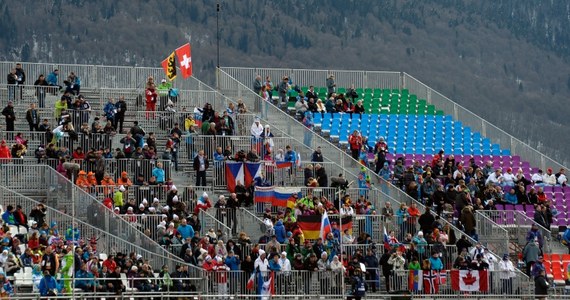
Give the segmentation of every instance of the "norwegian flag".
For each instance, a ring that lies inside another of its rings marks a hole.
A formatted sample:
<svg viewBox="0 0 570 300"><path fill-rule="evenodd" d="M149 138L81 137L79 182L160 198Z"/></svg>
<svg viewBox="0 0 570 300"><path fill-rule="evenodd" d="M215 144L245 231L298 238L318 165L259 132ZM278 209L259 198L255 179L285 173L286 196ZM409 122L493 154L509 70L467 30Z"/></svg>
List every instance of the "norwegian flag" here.
<svg viewBox="0 0 570 300"><path fill-rule="evenodd" d="M439 292L439 273L440 272L431 270L429 271L423 271L423 282L424 290L426 294L438 294Z"/></svg>

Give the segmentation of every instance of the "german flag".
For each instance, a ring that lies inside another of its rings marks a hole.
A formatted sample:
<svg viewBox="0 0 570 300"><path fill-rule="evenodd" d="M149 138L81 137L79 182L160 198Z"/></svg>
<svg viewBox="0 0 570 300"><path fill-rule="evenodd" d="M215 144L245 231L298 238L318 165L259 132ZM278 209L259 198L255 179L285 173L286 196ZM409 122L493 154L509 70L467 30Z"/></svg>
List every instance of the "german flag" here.
<svg viewBox="0 0 570 300"><path fill-rule="evenodd" d="M299 226L303 232L305 239L309 239L314 240L318 239L320 237L321 217L320 215L301 216L302 215L297 217L297 222Z"/></svg>
<svg viewBox="0 0 570 300"><path fill-rule="evenodd" d="M171 81L175 79L177 75L176 72L175 56L175 52L174 51L164 60L163 60L161 64L168 79Z"/></svg>

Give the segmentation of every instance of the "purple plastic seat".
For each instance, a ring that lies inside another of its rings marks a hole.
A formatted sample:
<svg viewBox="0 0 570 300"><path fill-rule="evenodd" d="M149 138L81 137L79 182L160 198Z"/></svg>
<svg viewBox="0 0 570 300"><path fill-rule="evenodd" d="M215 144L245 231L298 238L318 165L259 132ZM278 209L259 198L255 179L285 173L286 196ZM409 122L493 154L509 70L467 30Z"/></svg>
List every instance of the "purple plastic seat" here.
<svg viewBox="0 0 570 300"><path fill-rule="evenodd" d="M506 217L505 220L506 224L511 225L511 224L515 224L514 213L513 211L506 211L505 213Z"/></svg>
<svg viewBox="0 0 570 300"><path fill-rule="evenodd" d="M544 185L543 190L547 195L548 198L550 193L550 198L553 191L553 187L551 186L545 186Z"/></svg>
<svg viewBox="0 0 570 300"><path fill-rule="evenodd" d="M553 188L553 192L558 193L562 193L563 189L562 186L556 185L558 186L554 186Z"/></svg>
<svg viewBox="0 0 570 300"><path fill-rule="evenodd" d="M515 209L516 211L520 211L521 212L525 210L524 205L520 204L516 204L518 205L515 205Z"/></svg>
<svg viewBox="0 0 570 300"><path fill-rule="evenodd" d="M521 167L524 169L529 169L530 167L530 163L526 161L522 161L524 162L521 162Z"/></svg>
<svg viewBox="0 0 570 300"><path fill-rule="evenodd" d="M505 204L496 204L496 207L498 211L502 211L505 210L504 205Z"/></svg>
<svg viewBox="0 0 570 300"><path fill-rule="evenodd" d="M534 218L535 210L528 210L530 211L526 211L526 215L530 218Z"/></svg>
<svg viewBox="0 0 570 300"><path fill-rule="evenodd" d="M510 211L514 210L514 205L510 204L505 204L505 210Z"/></svg>

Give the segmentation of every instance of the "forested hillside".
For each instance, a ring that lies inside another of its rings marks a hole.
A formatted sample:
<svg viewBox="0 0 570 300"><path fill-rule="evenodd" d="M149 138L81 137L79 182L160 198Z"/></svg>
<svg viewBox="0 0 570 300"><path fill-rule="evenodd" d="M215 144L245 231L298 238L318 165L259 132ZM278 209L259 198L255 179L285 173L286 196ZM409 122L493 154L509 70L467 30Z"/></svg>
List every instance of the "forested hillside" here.
<svg viewBox="0 0 570 300"><path fill-rule="evenodd" d="M570 95L570 4L563 1L496 0L492 1L444 0L405 1L367 0L338 1L326 0L244 0L220 2L221 66L325 68L405 71L469 109L556 159L569 165L570 135L568 99ZM87 1L83 0L0 1L0 60L155 66L175 47L187 41L192 42L194 67L197 76L212 84L216 57L216 1L199 0Z"/></svg>

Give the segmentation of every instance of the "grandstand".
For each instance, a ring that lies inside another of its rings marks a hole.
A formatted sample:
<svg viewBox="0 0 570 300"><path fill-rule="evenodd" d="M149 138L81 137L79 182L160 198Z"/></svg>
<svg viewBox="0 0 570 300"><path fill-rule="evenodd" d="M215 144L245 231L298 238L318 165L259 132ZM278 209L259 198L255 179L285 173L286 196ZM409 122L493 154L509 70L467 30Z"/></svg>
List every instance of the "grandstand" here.
<svg viewBox="0 0 570 300"><path fill-rule="evenodd" d="M386 181L375 173L376 153L364 153L364 168L346 152L352 131L360 131L372 149L381 136L389 149L385 157L393 174L398 160L405 166L430 166L439 150L454 155L454 163L518 170L529 180L540 169L562 169L560 165L463 110L408 75L397 73L223 68L220 72L219 92L194 78L173 83L179 94L173 101L174 110L160 110L150 115L145 109L145 85L151 76L157 81L164 77L161 69L144 68L22 63L30 79L58 68L62 78L72 71L81 77L81 93L90 105L70 108L68 121L54 118L52 109L62 94L57 88L31 86L16 87L14 131L0 131L0 135L10 147L26 140L27 151L11 157L3 156L0 213L5 224L0 232L8 250L19 255L31 246L32 221L46 223L40 241L44 247L34 247L31 253L43 255L43 248L52 247L65 259L63 248L89 253L73 257L73 277L59 278L58 293L76 298L97 290L105 298L119 291L132 298L149 296L148 292L156 293L154 298L199 295L203 297L253 297L269 285L270 294L281 297L318 296L340 299L352 291L351 281L359 262L367 264L368 293L379 297L392 293L405 293L420 297L429 296L429 290L410 286L408 264L414 256L424 260L437 253L443 267L437 275L439 292L451 298L465 292L453 284L463 244L476 255L479 241L487 250L481 253L491 266L481 275L488 287L473 294L490 296L508 293L524 297L534 293L534 284L523 263L508 274L510 286L503 285L499 263L504 254L517 266L531 230L540 232L545 271L558 288L553 293L562 293L568 261L564 248L556 239L567 223L566 186L544 186L545 195L559 212L547 226L541 226L534 214L534 203L506 204L497 199L496 209L478 208L473 214L474 232L459 224L464 211L450 211L417 190L402 189L403 180L390 176ZM326 77L335 73L340 94L354 83L366 113L313 113L314 127L307 127L295 119L295 100L313 84L324 101ZM256 74L278 78L288 74L300 87L289 91L290 104L283 109L264 101L249 88ZM123 131L76 131L84 123L106 122L104 109L110 98L122 98L127 102ZM8 274L8 264L0 260L17 296L25 298L38 289L32 262ZM203 132L199 126L210 121L217 124L217 117L205 118L207 102L217 113L228 112L234 126L231 134ZM46 88L45 104L36 111L51 127L43 132L29 130L26 117L29 106L37 101L38 88ZM146 132L140 151L124 158L126 132L138 125ZM113 261L124 268L116 282L109 287L102 269L120 252L129 257ZM324 210L342 231L318 243L319 230ZM209 162L205 185L196 183L198 153L203 150ZM252 136L252 126L260 116L262 125L270 125L272 138ZM417 221L426 204L433 205L427 215L440 213L432 225ZM406 262L401 268L388 259L390 251L401 252ZM63 122L75 126L54 138L48 133ZM176 122L183 132L175 144L176 151L168 150ZM412 216L409 209L399 210L400 204L417 205L420 213ZM6 99L12 86L2 85L0 93ZM424 176L418 170L412 179L423 185ZM15 63L3 62L0 67L6 74ZM197 128L185 128L190 115L197 123ZM426 240L416 240L418 231L425 231ZM312 159L318 146L323 160ZM155 152L151 149L150 131L154 133ZM170 97L161 94L159 109ZM37 212L40 204L46 207L42 218ZM393 215L384 212L386 205L393 206ZM270 199L262 198L262 191L271 191ZM59 232L70 233L60 242ZM434 179L444 181L443 170ZM15 237L24 244L14 248ZM256 258L266 252L268 261ZM90 268L86 273L81 268L82 262ZM247 109L238 112L240 101ZM28 217L22 222L19 209ZM94 258L100 259L92 270ZM312 176L318 184L309 184ZM433 237L435 229L443 233Z"/></svg>

